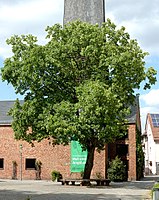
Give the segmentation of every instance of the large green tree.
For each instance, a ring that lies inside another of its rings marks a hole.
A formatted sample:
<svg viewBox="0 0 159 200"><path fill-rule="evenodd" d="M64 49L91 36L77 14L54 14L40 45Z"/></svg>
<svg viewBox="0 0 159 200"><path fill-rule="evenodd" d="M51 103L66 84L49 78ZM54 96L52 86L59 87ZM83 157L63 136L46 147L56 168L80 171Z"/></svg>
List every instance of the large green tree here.
<svg viewBox="0 0 159 200"><path fill-rule="evenodd" d="M150 87L156 80L155 76L156 72L153 68L145 69L145 65L144 58L147 54L140 49L136 40L131 40L129 34L125 32L124 26L119 29L109 20L101 26L88 24L78 21L68 24L63 27L57 23L51 27L47 27L47 43L44 45L38 45L37 38L31 35L14 36L7 40L7 43L12 46L13 56L5 60L2 72L2 78L12 84L17 93L24 95L24 103L21 105L17 99L14 107L10 112L13 118L12 125L17 139L22 139L31 142L35 140L40 141L45 138L49 138L54 144L60 144L67 145L73 139L79 141L84 150L88 151L87 159L84 172L84 178L89 178L92 170L95 149L102 150L105 144L111 141L120 135L120 130L125 122L125 117L128 113L128 106L134 102L134 89L139 88L142 81L145 81L145 89Z"/></svg>

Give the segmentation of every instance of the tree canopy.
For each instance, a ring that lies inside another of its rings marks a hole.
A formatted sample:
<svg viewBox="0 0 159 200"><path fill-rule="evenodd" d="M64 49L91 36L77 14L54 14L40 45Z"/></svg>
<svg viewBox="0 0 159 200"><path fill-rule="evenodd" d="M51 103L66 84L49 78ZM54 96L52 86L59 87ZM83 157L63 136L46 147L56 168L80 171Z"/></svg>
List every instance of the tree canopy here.
<svg viewBox="0 0 159 200"><path fill-rule="evenodd" d="M67 24L63 27L57 23L51 27L47 27L47 43L44 45L39 45L36 37L29 35L14 36L7 40L7 43L12 46L13 56L5 60L2 72L2 78L12 84L17 93L24 95L24 103L21 105L17 99L14 107L10 112L13 118L12 125L17 139L23 139L29 142L35 140L40 141L45 138L51 138L54 144L69 144L71 139L78 140L84 149L88 150L87 166L91 163L87 174L90 174L93 164L94 148L103 149L105 143L110 142L120 134L119 132L125 121L125 117L128 113L128 106L133 103L135 94L133 89L139 89L141 81L145 81L144 89L148 88L157 81L155 77L156 72L152 67L146 70L144 59L147 54L141 50L136 40L130 39L130 35L126 32L124 26L119 29L109 19L101 26L97 25L92 25L88 23L77 21Z"/></svg>

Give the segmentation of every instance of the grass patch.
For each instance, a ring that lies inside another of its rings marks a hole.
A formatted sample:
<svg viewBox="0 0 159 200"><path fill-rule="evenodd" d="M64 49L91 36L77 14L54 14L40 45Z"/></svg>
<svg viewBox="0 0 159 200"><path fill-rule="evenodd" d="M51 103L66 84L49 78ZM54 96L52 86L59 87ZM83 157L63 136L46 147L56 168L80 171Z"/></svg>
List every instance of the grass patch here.
<svg viewBox="0 0 159 200"><path fill-rule="evenodd" d="M151 191L151 196L153 199L153 191L156 187L157 188L159 189L159 183L155 183Z"/></svg>
<svg viewBox="0 0 159 200"><path fill-rule="evenodd" d="M159 183L155 183L153 187L154 188L159 188Z"/></svg>

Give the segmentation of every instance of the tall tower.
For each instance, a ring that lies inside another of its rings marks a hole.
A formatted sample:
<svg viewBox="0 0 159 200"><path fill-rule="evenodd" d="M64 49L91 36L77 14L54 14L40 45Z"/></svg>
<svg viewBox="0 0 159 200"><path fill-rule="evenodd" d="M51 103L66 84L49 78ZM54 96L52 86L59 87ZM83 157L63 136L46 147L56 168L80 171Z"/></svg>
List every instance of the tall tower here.
<svg viewBox="0 0 159 200"><path fill-rule="evenodd" d="M64 24L71 21L79 19L79 20L87 22L94 24L98 23L99 24L103 24L101 23L105 21L105 0L64 0Z"/></svg>

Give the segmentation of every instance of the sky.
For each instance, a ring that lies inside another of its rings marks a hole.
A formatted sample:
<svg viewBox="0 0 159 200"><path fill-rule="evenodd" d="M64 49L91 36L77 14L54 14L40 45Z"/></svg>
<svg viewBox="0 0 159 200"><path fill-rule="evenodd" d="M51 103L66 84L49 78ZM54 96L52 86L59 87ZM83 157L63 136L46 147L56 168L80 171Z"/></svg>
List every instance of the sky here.
<svg viewBox="0 0 159 200"><path fill-rule="evenodd" d="M45 38L46 34L45 30L47 26L51 26L57 23L63 24L64 0L0 0L0 67L3 67L3 63L6 58L11 56L11 47L6 44L6 39L11 37L12 35L31 34L37 36L40 44L45 44ZM152 1L144 0L106 0L106 18L110 18L118 27L124 26L126 30L130 35L132 39L137 39L140 47L145 51L149 53L145 60L147 67L153 66L159 74L159 5L158 7L159 0L150 0ZM142 126L142 131L144 131L144 126L146 119L146 113L159 113L159 76L157 73L157 81L155 85L149 90L145 91L141 89L136 93L140 93L140 111ZM23 97L19 95L15 94L13 87L2 81L0 77L0 100L15 100L16 98L23 99Z"/></svg>

